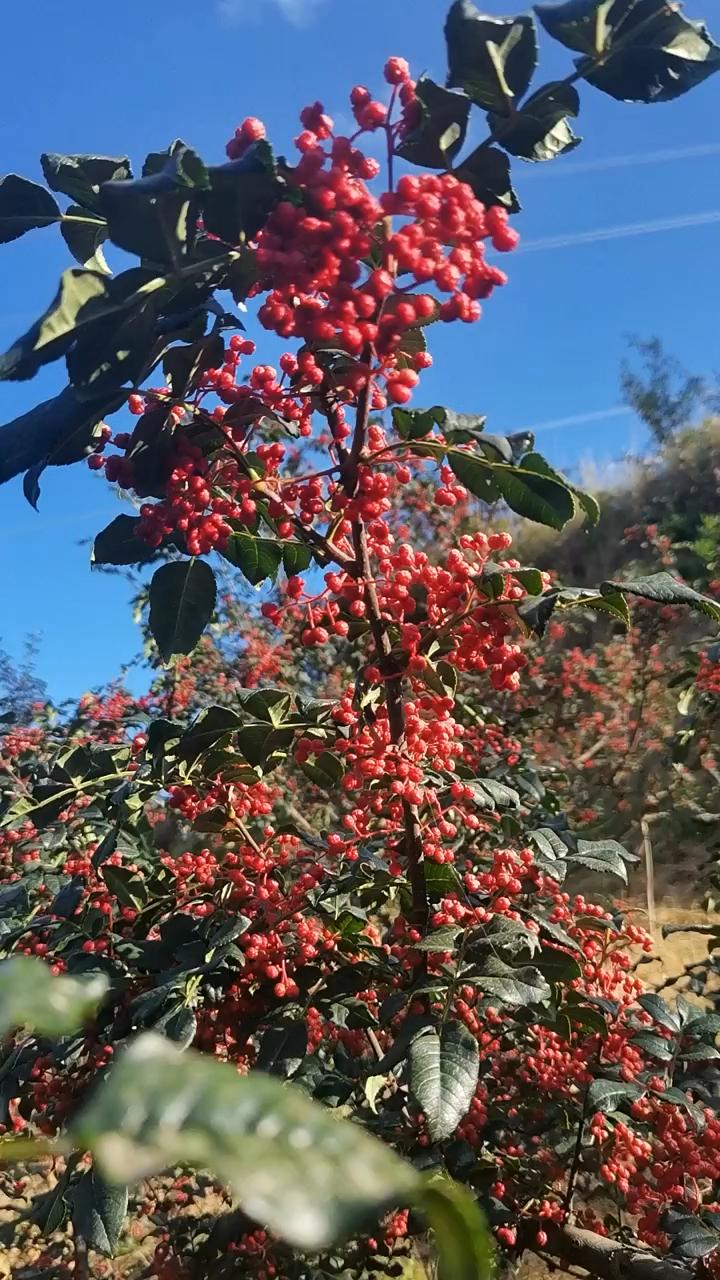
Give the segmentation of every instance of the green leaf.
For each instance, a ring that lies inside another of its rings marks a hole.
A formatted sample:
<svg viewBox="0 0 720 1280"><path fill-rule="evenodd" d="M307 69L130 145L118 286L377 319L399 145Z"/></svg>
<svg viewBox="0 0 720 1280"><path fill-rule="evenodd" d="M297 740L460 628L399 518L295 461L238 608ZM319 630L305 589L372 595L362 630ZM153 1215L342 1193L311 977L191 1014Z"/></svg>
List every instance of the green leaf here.
<svg viewBox="0 0 720 1280"><path fill-rule="evenodd" d="M556 480L569 490L585 514L587 524L592 528L598 523L600 513L600 507L596 499L590 494L576 487L561 474L554 469L542 455L533 452L523 456L521 465L524 470L531 470L550 477Z"/></svg>
<svg viewBox="0 0 720 1280"><path fill-rule="evenodd" d="M0 359L0 380L26 380L35 376L40 367L67 354L89 327L141 306L164 284L163 279L142 268L135 268L114 279L99 271L74 267L62 273L57 294L44 314Z"/></svg>
<svg viewBox="0 0 720 1280"><path fill-rule="evenodd" d="M576 852L568 852L567 860L570 865L578 865L603 874L613 874L627 884L626 860L620 851L621 847L617 842L610 840L598 842L578 840Z"/></svg>
<svg viewBox="0 0 720 1280"><path fill-rule="evenodd" d="M294 540L281 542L283 568L288 577L300 574L309 568L312 561L312 552L310 548L301 542Z"/></svg>
<svg viewBox="0 0 720 1280"><path fill-rule="evenodd" d="M720 605L715 601L699 593L684 583L677 580L669 572L662 572L630 582L611 580L602 583L600 589L603 595L621 591L625 595L632 595L664 605L687 605L693 609L702 613L716 621L720 621Z"/></svg>
<svg viewBox="0 0 720 1280"><path fill-rule="evenodd" d="M637 1003L642 1007L645 1012L649 1013L655 1022L676 1034L680 1032L681 1028L680 1021L675 1012L671 1010L663 999L655 993L645 993L638 997Z"/></svg>
<svg viewBox="0 0 720 1280"><path fill-rule="evenodd" d="M247 1214L298 1248L315 1252L348 1233L387 1205L404 1202L417 1186L419 1176L390 1149L353 1124L338 1119L299 1090L256 1072L241 1077L232 1065L221 1064L191 1049L182 1054L163 1038L146 1033L125 1051L72 1127L78 1146L90 1149L105 1178L114 1183L136 1182L180 1162L211 1170L219 1180L229 1185Z"/></svg>
<svg viewBox="0 0 720 1280"><path fill-rule="evenodd" d="M392 411L393 426L401 439L410 441L424 438L432 432L437 422L435 409L423 410L407 410L395 407Z"/></svg>
<svg viewBox="0 0 720 1280"><path fill-rule="evenodd" d="M190 765L191 765L203 754L224 741L228 741L232 732L243 724L240 716L231 709L223 706L211 706L202 710L182 736L178 745L178 755Z"/></svg>
<svg viewBox="0 0 720 1280"><path fill-rule="evenodd" d="M249 533L238 532L230 535L226 546L222 553L225 559L238 568L252 585L257 586L270 577L274 581L283 560L284 546L279 541L257 537Z"/></svg>
<svg viewBox="0 0 720 1280"><path fill-rule="evenodd" d="M662 1100L683 1108L690 1117L695 1128L699 1132L705 1128L706 1121L703 1107L691 1102L683 1091L675 1087L671 1087L655 1095Z"/></svg>
<svg viewBox="0 0 720 1280"><path fill-rule="evenodd" d="M27 413L0 427L0 484L24 471L36 467L34 479L49 465L65 465L80 460L89 453L97 442L97 428L105 414L118 408L127 396L105 395L93 400L80 400L73 388L68 387L56 397L38 405ZM36 498L39 489L32 483Z"/></svg>
<svg viewBox="0 0 720 1280"><path fill-rule="evenodd" d="M154 552L136 533L141 518L122 514L117 517L97 535L94 541L91 559L93 565L128 565L145 563L153 558Z"/></svg>
<svg viewBox="0 0 720 1280"><path fill-rule="evenodd" d="M512 1006L542 1003L550 998L552 992L545 979L538 969L533 966L514 968L496 957L489 957L478 971L477 981L486 996L492 997L493 1001Z"/></svg>
<svg viewBox="0 0 720 1280"><path fill-rule="evenodd" d="M542 25L549 35L567 48L592 57L600 55L606 47L611 30L609 19L610 12L617 0L567 0L567 3L548 3L535 5L534 10Z"/></svg>
<svg viewBox="0 0 720 1280"><path fill-rule="evenodd" d="M249 765L254 768L262 767L268 772L268 766L274 768L282 759L286 758L288 749L294 740L295 730L291 728L275 728L262 724L244 726L237 734L237 745L242 755Z"/></svg>
<svg viewBox="0 0 720 1280"><path fill-rule="evenodd" d="M646 0L623 12L620 8L620 20L606 45L613 54L600 65L579 65L589 83L618 100L649 103L671 101L688 92L720 68L720 48L711 37L704 23L686 19L680 11L660 0ZM616 10L609 12L612 20Z"/></svg>
<svg viewBox="0 0 720 1280"><path fill-rule="evenodd" d="M521 516L560 530L574 515L573 497L567 486L555 479L518 467L489 463L472 453L450 448L447 452L447 461L460 482L474 494L484 500L488 482L495 486L509 507Z"/></svg>
<svg viewBox="0 0 720 1280"><path fill-rule="evenodd" d="M255 1065L257 1070L287 1078L293 1075L299 1068L308 1051L307 1025L304 1018L285 1018L277 1025L269 1027L262 1036Z"/></svg>
<svg viewBox="0 0 720 1280"><path fill-rule="evenodd" d="M156 309L152 299L148 299L125 314L110 313L79 334L76 342L67 354L66 363L69 377L78 394L86 398L113 391L127 385L133 386L145 376L152 362L152 355L156 340Z"/></svg>
<svg viewBox="0 0 720 1280"><path fill-rule="evenodd" d="M502 146L512 154L527 161L542 162L574 149L582 140L573 133L568 123L568 117L578 117L580 101L576 88L563 81L547 84L524 103L519 111L507 119L493 113L489 114L488 121L491 129Z"/></svg>
<svg viewBox="0 0 720 1280"><path fill-rule="evenodd" d="M15 1028L25 1027L47 1037L57 1037L75 1032L94 1013L105 995L108 987L107 978L102 974L76 978L65 975L53 975L48 966L38 960L22 955L0 962L0 1035Z"/></svg>
<svg viewBox="0 0 720 1280"><path fill-rule="evenodd" d="M91 155L63 155L55 153L46 153L41 156L41 164L46 182L51 189L67 196L85 209L98 213L100 208L99 195L100 185L105 182L126 180L133 177L129 157L111 157Z"/></svg>
<svg viewBox="0 0 720 1280"><path fill-rule="evenodd" d="M636 1101L646 1093L646 1089L642 1086L633 1082L626 1082L598 1078L592 1081L588 1091L586 1103L586 1113L600 1111L606 1114L615 1110L623 1103Z"/></svg>
<svg viewBox="0 0 720 1280"><path fill-rule="evenodd" d="M508 155L497 147L481 145L464 160L453 172L460 181L470 186L476 198L488 208L497 205L503 207L510 213L518 213L522 207L512 186L510 174L511 167Z"/></svg>
<svg viewBox="0 0 720 1280"><path fill-rule="evenodd" d="M463 89L477 105L489 111L507 112L515 99L522 96L527 90L537 63L537 35L532 15L521 15L516 18L498 18L482 13L468 0L455 0L449 11L445 27L448 56L448 86Z"/></svg>
<svg viewBox="0 0 720 1280"><path fill-rule="evenodd" d="M344 775L345 768L340 757L331 751L322 751L316 758L314 763L306 762L301 765L302 771L316 784L327 790L336 790Z"/></svg>
<svg viewBox="0 0 720 1280"><path fill-rule="evenodd" d="M172 395L180 399L186 399L192 391L196 390L204 372L208 369L221 367L224 359L224 342L220 332L214 331L194 342L173 346L167 351L163 359L163 372L171 390Z"/></svg>
<svg viewBox="0 0 720 1280"><path fill-rule="evenodd" d="M264 225L272 209L285 193L286 188L278 173L269 142L262 140L249 147L241 158L219 166L211 166L208 170L208 188L202 196L202 215L205 230L228 244L235 246L253 240Z"/></svg>
<svg viewBox="0 0 720 1280"><path fill-rule="evenodd" d="M416 128L403 138L396 153L411 163L429 168L445 169L461 148L465 139L471 103L466 95L439 86L430 78L423 76L417 81L416 92L420 121Z"/></svg>
<svg viewBox="0 0 720 1280"><path fill-rule="evenodd" d="M98 270L106 274L110 272L101 250L101 246L107 239L107 225L104 219L98 216L94 216L88 211L77 205L72 205L66 210L61 223L61 234L71 254L81 265L93 270Z"/></svg>
<svg viewBox="0 0 720 1280"><path fill-rule="evenodd" d="M647 1031L642 1031L633 1034L630 1043L652 1057L663 1062L671 1061L674 1055L673 1044L658 1034Z"/></svg>
<svg viewBox="0 0 720 1280"><path fill-rule="evenodd" d="M72 1217L75 1232L83 1237L89 1247L113 1258L116 1252L128 1206L128 1190L126 1186L111 1186L93 1169L86 1172L72 1191L73 1212Z"/></svg>
<svg viewBox="0 0 720 1280"><path fill-rule="evenodd" d="M149 627L164 662L169 663L173 655L191 653L211 619L215 609L217 592L215 577L208 564L200 559L186 562L177 562L164 565L155 572L149 588Z"/></svg>
<svg viewBox="0 0 720 1280"><path fill-rule="evenodd" d="M551 982L566 985L582 976L582 969L576 958L564 951L551 947L543 946L540 955L536 960L537 967L546 979Z"/></svg>
<svg viewBox="0 0 720 1280"><path fill-rule="evenodd" d="M720 1232L709 1223L703 1221L693 1216L690 1220L682 1223L678 1232L674 1237L674 1242L677 1252L686 1257L695 1259L704 1257L720 1248Z"/></svg>
<svg viewBox="0 0 720 1280"><path fill-rule="evenodd" d="M425 1183L421 1192L412 1201L428 1220L433 1231L439 1256L438 1280L488 1280L496 1274L496 1261L494 1243L481 1210L469 1191L447 1178L435 1178Z"/></svg>
<svg viewBox="0 0 720 1280"><path fill-rule="evenodd" d="M476 1038L463 1023L457 1020L451 1020L444 1024L439 1033L433 1030L426 1032L413 1041L409 1049L410 1069L410 1088L425 1117L428 1132L433 1142L439 1142L450 1136L467 1113L474 1097L479 1075L479 1048Z"/></svg>
<svg viewBox="0 0 720 1280"><path fill-rule="evenodd" d="M139 910L148 902L148 891L145 882L127 868L108 863L104 863L100 868L100 872L110 894L114 895L122 906L128 907Z"/></svg>
<svg viewBox="0 0 720 1280"><path fill-rule="evenodd" d="M62 216L60 208L50 193L42 186L16 174L10 174L0 180L0 244L7 243L19 238L29 230L59 222Z"/></svg>
<svg viewBox="0 0 720 1280"><path fill-rule="evenodd" d="M415 949L424 952L451 952L455 950L458 937L463 931L459 926L447 926L435 930L415 944Z"/></svg>

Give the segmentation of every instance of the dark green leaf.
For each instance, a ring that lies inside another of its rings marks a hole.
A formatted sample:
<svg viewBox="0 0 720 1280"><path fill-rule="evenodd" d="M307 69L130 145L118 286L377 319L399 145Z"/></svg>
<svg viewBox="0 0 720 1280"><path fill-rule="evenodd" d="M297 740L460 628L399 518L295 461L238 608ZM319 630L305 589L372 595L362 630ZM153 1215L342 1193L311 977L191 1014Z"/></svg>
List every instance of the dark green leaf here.
<svg viewBox="0 0 720 1280"><path fill-rule="evenodd" d="M629 582L611 580L602 583L600 589L603 595L615 592L637 596L664 605L686 605L706 615L716 621L720 621L720 605L715 601L699 593L667 572L662 572Z"/></svg>
<svg viewBox="0 0 720 1280"><path fill-rule="evenodd" d="M497 1273L494 1242L478 1205L468 1190L449 1178L435 1178L426 1183L421 1193L415 1196L413 1203L424 1213L433 1231L439 1256L438 1280L488 1280Z"/></svg>
<svg viewBox="0 0 720 1280"><path fill-rule="evenodd" d="M532 966L527 966L515 969L496 957L489 957L482 965L478 973L477 981L486 996L491 997L494 1002L512 1006L540 1003L550 998L551 992L545 979L538 969Z"/></svg>
<svg viewBox="0 0 720 1280"><path fill-rule="evenodd" d="M42 186L16 174L10 174L0 180L0 244L7 243L19 238L29 230L59 222L62 215L59 206L51 194Z"/></svg>
<svg viewBox="0 0 720 1280"><path fill-rule="evenodd" d="M107 224L103 218L94 216L88 211L77 205L71 205L65 212L61 225L61 233L65 242L73 257L82 265L91 269L109 272L103 256L99 251L107 238Z"/></svg>
<svg viewBox="0 0 720 1280"><path fill-rule="evenodd" d="M155 552L136 534L140 521L139 517L119 515L103 530L97 535L94 541L91 562L100 565L123 565L142 564L151 560Z"/></svg>
<svg viewBox="0 0 720 1280"><path fill-rule="evenodd" d="M153 1031L163 1035L176 1046L183 1050L188 1049L195 1039L197 1031L197 1018L195 1012L189 1007L183 1005L169 1011L153 1024Z"/></svg>
<svg viewBox="0 0 720 1280"><path fill-rule="evenodd" d="M410 1047L410 1088L425 1117L426 1126L432 1141L439 1142L450 1136L468 1111L474 1096L479 1074L479 1049L477 1039L459 1020L449 1020L441 1029L439 1034L434 1030L426 1032L413 1041Z"/></svg>
<svg viewBox="0 0 720 1280"><path fill-rule="evenodd" d="M566 0L566 3L548 3L535 5L534 9L542 25L549 35L571 50L594 57L602 53L608 44L611 31L609 16L611 9L616 5L616 0Z"/></svg>
<svg viewBox="0 0 720 1280"><path fill-rule="evenodd" d="M579 96L575 87L561 81L548 84L526 101L518 112L506 119L493 113L489 114L489 125L501 145L512 154L528 161L539 162L550 160L556 156L574 149L582 140L573 134L568 122L568 117L577 117L580 103Z"/></svg>
<svg viewBox="0 0 720 1280"><path fill-rule="evenodd" d="M645 993L638 997L637 1002L658 1024L675 1033L679 1033L681 1028L679 1019L660 996L654 993Z"/></svg>
<svg viewBox="0 0 720 1280"><path fill-rule="evenodd" d="M269 578L274 580L283 560L283 544L278 541L257 537L249 533L237 533L230 534L226 547L222 553L229 562L239 569L251 584L256 586Z"/></svg>
<svg viewBox="0 0 720 1280"><path fill-rule="evenodd" d="M57 294L44 314L0 359L0 380L26 380L35 376L40 367L65 355L90 327L120 316L124 312L139 309L162 285L164 280L141 268L135 268L114 279L99 271L75 267L67 270L62 274Z"/></svg>
<svg viewBox="0 0 720 1280"><path fill-rule="evenodd" d="M173 396L184 400L196 389L203 374L207 369L221 367L224 359L224 342L221 333L213 332L189 344L172 346L163 359L163 371L168 382Z"/></svg>
<svg viewBox="0 0 720 1280"><path fill-rule="evenodd" d="M674 1052L673 1044L657 1034L645 1031L634 1033L630 1043L655 1059L665 1062L672 1060Z"/></svg>
<svg viewBox="0 0 720 1280"><path fill-rule="evenodd" d="M45 179L51 190L62 193L88 210L99 212L99 187L103 182L127 180L133 177L129 157L112 157L89 155L62 155L54 153L46 153L41 156L41 163Z"/></svg>
<svg viewBox="0 0 720 1280"><path fill-rule="evenodd" d="M148 890L143 880L125 867L104 863L101 868L101 874L110 894L116 897L120 905L138 910L148 902Z"/></svg>
<svg viewBox="0 0 720 1280"><path fill-rule="evenodd" d="M280 544L282 551L282 561L284 570L288 577L300 574L309 568L312 561L312 553L309 547L301 542L293 540L291 541L284 541Z"/></svg>
<svg viewBox="0 0 720 1280"><path fill-rule="evenodd" d="M104 975L98 974L83 978L75 978L64 975L53 975L49 967L37 959L24 956L17 956L0 962L0 1034L18 1027L26 1027L44 1036L53 1037L69 1034L79 1029L88 1017L94 1013L107 991L108 983Z"/></svg>
<svg viewBox="0 0 720 1280"><path fill-rule="evenodd" d="M218 1179L230 1185L246 1213L295 1246L312 1251L320 1250L390 1204L404 1203L417 1187L418 1175L385 1145L370 1137L358 1126L338 1119L299 1090L256 1072L241 1077L232 1065L220 1064L190 1049L182 1055L163 1038L149 1034L139 1037L117 1063L73 1125L74 1139L81 1148L89 1148L105 1176L113 1182L137 1181L180 1162L210 1169Z"/></svg>
<svg viewBox="0 0 720 1280"><path fill-rule="evenodd" d="M72 1219L75 1232L83 1237L89 1247L111 1257L115 1256L128 1206L128 1191L126 1186L110 1186L95 1169L86 1172L74 1188L72 1194L73 1208Z"/></svg>
<svg viewBox="0 0 720 1280"><path fill-rule="evenodd" d="M557 480L523 468L489 463L475 454L455 449L448 449L446 459L459 480L476 496L484 498L488 481L495 486L509 507L518 514L556 529L561 529L574 516L574 500L567 486Z"/></svg>
<svg viewBox="0 0 720 1280"><path fill-rule="evenodd" d="M416 950L427 952L453 952L456 948L458 937L463 931L459 926L448 926L440 928L429 934L414 946Z"/></svg>
<svg viewBox="0 0 720 1280"><path fill-rule="evenodd" d="M591 1084L588 1091L586 1105L586 1112L600 1111L606 1114L616 1110L624 1103L636 1101L644 1095L646 1091L644 1087L636 1083L603 1079L594 1079Z"/></svg>
<svg viewBox="0 0 720 1280"><path fill-rule="evenodd" d="M210 167L208 171L209 188L202 196L202 210L204 229L228 244L235 246L252 240L263 227L272 208L283 196L286 189L278 174L270 145L264 139L249 147L241 158L220 166Z"/></svg>
<svg viewBox="0 0 720 1280"><path fill-rule="evenodd" d="M183 733L178 746L178 755L190 766L203 754L224 741L228 741L231 733L241 725L242 721L239 715L231 709L223 706L211 706L200 712L189 728Z"/></svg>
<svg viewBox="0 0 720 1280"><path fill-rule="evenodd" d="M413 411L395 407L392 411L393 426L402 440L411 440L422 439L431 433L437 421L434 409Z"/></svg>
<svg viewBox="0 0 720 1280"><path fill-rule="evenodd" d="M465 91L476 104L489 111L507 112L515 99L522 96L527 90L537 63L537 38L534 20L531 15L521 15L516 18L498 18L482 13L468 0L454 0L447 17L445 31L448 53L448 85Z"/></svg>
<svg viewBox="0 0 720 1280"><path fill-rule="evenodd" d="M217 594L215 577L207 562L199 560L166 564L156 571L150 584L149 597L150 606L149 627L163 659L167 664L175 654L190 654L213 616Z"/></svg>
<svg viewBox="0 0 720 1280"><path fill-rule="evenodd" d="M303 771L313 782L327 790L335 790L343 778L345 769L340 757L331 751L322 751L316 758L314 763L306 762L301 765Z"/></svg>
<svg viewBox="0 0 720 1280"><path fill-rule="evenodd" d="M677 1250L682 1256L695 1259L704 1257L720 1248L720 1232L710 1224L702 1221L698 1217L693 1217L688 1221L683 1223L674 1239Z"/></svg>
<svg viewBox="0 0 720 1280"><path fill-rule="evenodd" d="M156 169L146 163L143 178L132 180L110 180L101 184L99 192L100 211L107 220L109 238L119 247L147 261L158 263L172 263L188 255L194 245L199 194L207 185L209 173L197 154L178 139L167 151L157 156L160 166Z"/></svg>
<svg viewBox="0 0 720 1280"><path fill-rule="evenodd" d="M592 495L576 487L560 473L553 469L543 456L534 452L523 456L521 465L523 469L535 471L540 474L552 477L567 488L577 501L585 515L587 523L591 527L597 524L600 514L600 508L598 503Z"/></svg>
<svg viewBox="0 0 720 1280"><path fill-rule="evenodd" d="M696 1130L700 1133L705 1127L706 1121L703 1107L692 1103L683 1091L675 1087L671 1087L656 1094L662 1100L683 1108L689 1116Z"/></svg>
<svg viewBox="0 0 720 1280"><path fill-rule="evenodd" d="M295 732L292 728L278 729L262 724L245 726L237 733L237 742L240 752L251 767L262 767L267 771L268 765L274 767L287 756L287 751L294 739Z"/></svg>
<svg viewBox="0 0 720 1280"><path fill-rule="evenodd" d="M416 128L403 138L397 149L397 154L407 161L423 167L445 169L462 147L465 138L471 102L467 95L441 87L428 77L423 76L417 82L416 91L420 120Z"/></svg>
<svg viewBox="0 0 720 1280"><path fill-rule="evenodd" d="M512 186L510 175L510 161L508 155L497 147L481 145L464 160L454 171L456 177L471 187L476 198L487 207L498 205L504 208L510 213L518 213L521 207L517 196Z"/></svg>
<svg viewBox="0 0 720 1280"><path fill-rule="evenodd" d="M269 1027L262 1036L255 1065L257 1070L287 1078L291 1076L298 1070L308 1050L307 1026L304 1018L288 1019L281 1020L278 1025Z"/></svg>
<svg viewBox="0 0 720 1280"><path fill-rule="evenodd" d="M577 846L577 851L568 853L567 860L570 865L578 865L600 873L615 875L627 883L627 873L625 860L618 850L617 842L611 841L592 842L579 840Z"/></svg>
<svg viewBox="0 0 720 1280"><path fill-rule="evenodd" d="M720 68L720 48L710 36L704 23L689 20L678 10L661 0L641 0L628 11L621 12L621 20L608 41L612 55L600 65L580 65L588 82L620 101L661 102L670 101L688 92ZM615 9L608 15L613 20Z"/></svg>
<svg viewBox="0 0 720 1280"><path fill-rule="evenodd" d="M537 967L548 981L566 985L582 976L582 969L576 958L564 951L552 947L542 946L540 957L536 958Z"/></svg>

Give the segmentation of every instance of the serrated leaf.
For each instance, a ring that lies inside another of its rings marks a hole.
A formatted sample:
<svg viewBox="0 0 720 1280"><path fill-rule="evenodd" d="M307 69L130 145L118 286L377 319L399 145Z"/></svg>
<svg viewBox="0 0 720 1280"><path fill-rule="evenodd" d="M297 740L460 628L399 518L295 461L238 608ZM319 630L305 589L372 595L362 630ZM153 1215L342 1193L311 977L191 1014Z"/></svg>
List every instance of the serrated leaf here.
<svg viewBox="0 0 720 1280"><path fill-rule="evenodd" d="M292 1076L298 1069L308 1051L307 1025L304 1018L286 1018L276 1025L269 1027L262 1035L255 1069L286 1078Z"/></svg>
<svg viewBox="0 0 720 1280"><path fill-rule="evenodd" d="M188 764L192 764L203 754L225 739L242 724L241 717L231 709L223 706L211 706L202 711L181 737L178 746L178 753Z"/></svg>
<svg viewBox="0 0 720 1280"><path fill-rule="evenodd" d="M148 890L143 880L126 868L105 862L100 869L102 877L110 893L124 906L138 910L148 902Z"/></svg>
<svg viewBox="0 0 720 1280"><path fill-rule="evenodd" d="M530 162L544 162L575 149L582 140L573 133L568 121L568 117L578 117L580 101L576 88L563 81L549 83L525 101L519 110L507 119L490 112L488 122L499 143L512 154Z"/></svg>
<svg viewBox="0 0 720 1280"><path fill-rule="evenodd" d="M448 463L459 480L475 495L486 500L488 482L495 487L510 508L518 514L536 522L561 530L573 517L575 508L572 494L567 486L555 479L521 467L490 463L475 454L451 448L447 452Z"/></svg>
<svg viewBox="0 0 720 1280"><path fill-rule="evenodd" d="M678 581L668 572L662 572L629 582L615 580L603 582L600 588L602 595L614 592L621 592L625 595L632 595L664 605L685 605L704 614L716 621L720 621L720 605L715 601L701 594L685 584Z"/></svg>
<svg viewBox="0 0 720 1280"><path fill-rule="evenodd" d="M522 468L532 470L555 479L569 490L584 513L588 526L593 527L597 525L600 515L600 506L596 499L589 493L576 487L561 474L554 469L541 454L533 452L524 455L521 464Z"/></svg>
<svg viewBox="0 0 720 1280"><path fill-rule="evenodd" d="M439 1034L433 1030L420 1035L410 1046L410 1088L424 1114L427 1129L432 1141L439 1142L450 1136L468 1111L474 1096L479 1074L479 1049L477 1040L463 1023L453 1019L444 1025Z"/></svg>
<svg viewBox="0 0 720 1280"><path fill-rule="evenodd" d="M76 978L65 975L53 975L47 965L31 957L16 956L0 963L0 1034L18 1027L26 1027L48 1037L61 1036L76 1031L98 1007L108 988L107 977L98 973L88 977Z"/></svg>
<svg viewBox="0 0 720 1280"><path fill-rule="evenodd" d="M683 1223L674 1238L677 1250L682 1256L690 1258L702 1258L720 1248L720 1232L712 1226L696 1217L692 1217L689 1221Z"/></svg>
<svg viewBox="0 0 720 1280"><path fill-rule="evenodd" d="M527 90L537 62L537 40L534 21L531 15L521 15L516 18L499 18L482 13L468 0L455 0L449 11L445 27L448 56L448 86L463 89L477 105L489 111L507 112L515 98L522 96Z"/></svg>
<svg viewBox="0 0 720 1280"><path fill-rule="evenodd" d="M61 210L52 195L42 186L16 174L10 174L0 180L0 244L7 243L19 238L29 230L59 222L61 218Z"/></svg>
<svg viewBox="0 0 720 1280"><path fill-rule="evenodd" d="M78 205L70 205L63 215L61 226L61 234L72 256L83 266L110 274L109 270L100 246L107 240L107 224L103 218L92 214Z"/></svg>
<svg viewBox="0 0 720 1280"><path fill-rule="evenodd" d="M73 1208L72 1219L75 1232L83 1237L89 1247L98 1251L109 1257L115 1256L128 1206L128 1190L126 1186L110 1186L95 1169L87 1171L73 1189L72 1196Z"/></svg>
<svg viewBox="0 0 720 1280"><path fill-rule="evenodd" d="M191 653L211 619L215 609L217 592L215 577L209 565L204 560L193 560L186 562L175 562L163 566L154 573L149 590L149 627L164 662L169 663L173 655Z"/></svg>
<svg viewBox="0 0 720 1280"><path fill-rule="evenodd" d="M143 1179L179 1162L206 1168L232 1189L246 1213L298 1248L316 1252L389 1204L406 1202L418 1185L418 1175L393 1152L352 1123L340 1121L301 1091L259 1073L241 1077L232 1065L220 1064L190 1049L182 1055L161 1037L146 1033L125 1051L72 1126L76 1144L91 1150L106 1179L117 1184Z"/></svg>
<svg viewBox="0 0 720 1280"><path fill-rule="evenodd" d="M488 208L496 205L506 209L510 213L518 213L521 208L517 195L512 186L510 174L510 160L508 155L497 147L481 145L454 170L455 176L462 182L470 186L476 198Z"/></svg>
<svg viewBox="0 0 720 1280"><path fill-rule="evenodd" d="M67 196L85 209L99 212L99 188L102 183L113 180L119 181L131 179L132 173L129 157L112 157L82 154L66 155L55 153L46 153L41 156L41 165L46 182L51 189Z"/></svg>
<svg viewBox="0 0 720 1280"><path fill-rule="evenodd" d="M269 578L274 580L283 561L283 544L278 541L257 537L251 534L238 532L230 535L222 554L229 562L239 569L252 585L257 586Z"/></svg>
<svg viewBox="0 0 720 1280"><path fill-rule="evenodd" d="M154 552L136 533L140 523L140 518L123 514L118 516L95 537L91 560L92 564L128 565L145 563L153 558Z"/></svg>
<svg viewBox="0 0 720 1280"><path fill-rule="evenodd" d="M673 1044L656 1033L642 1031L634 1033L631 1039L632 1044L657 1060L666 1062L672 1060L674 1053Z"/></svg>
<svg viewBox="0 0 720 1280"><path fill-rule="evenodd" d="M467 95L441 87L428 77L422 75L416 85L416 98L420 119L416 127L401 139L396 151L404 160L423 167L445 169L460 150L465 139L471 103Z"/></svg>
<svg viewBox="0 0 720 1280"><path fill-rule="evenodd" d="M514 968L495 957L489 957L478 971L477 981L486 996L492 997L493 1001L512 1006L541 1003L551 997L551 990L542 974L533 966Z"/></svg>
<svg viewBox="0 0 720 1280"><path fill-rule="evenodd" d="M439 952L454 951L459 935L464 931L458 926L445 926L437 929L415 944L415 949L424 952Z"/></svg>
<svg viewBox="0 0 720 1280"><path fill-rule="evenodd" d="M543 945L540 956L535 961L538 968L545 978L552 982L566 985L582 976L582 969L576 958L564 951Z"/></svg>
<svg viewBox="0 0 720 1280"><path fill-rule="evenodd" d="M625 1082L598 1078L592 1081L587 1094L586 1111L600 1111L606 1114L618 1109L623 1103L636 1101L644 1095L646 1091L644 1087L633 1082Z"/></svg>
<svg viewBox="0 0 720 1280"><path fill-rule="evenodd" d="M638 997L637 1003L652 1017L655 1022L676 1034L681 1031L680 1020L660 996L654 993L644 993Z"/></svg>

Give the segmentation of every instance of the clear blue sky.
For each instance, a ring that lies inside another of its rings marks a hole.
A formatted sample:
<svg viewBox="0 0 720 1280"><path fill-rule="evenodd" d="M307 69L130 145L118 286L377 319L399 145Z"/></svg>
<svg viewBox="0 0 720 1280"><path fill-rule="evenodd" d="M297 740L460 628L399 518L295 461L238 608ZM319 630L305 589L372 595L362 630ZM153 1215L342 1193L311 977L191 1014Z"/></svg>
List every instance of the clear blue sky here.
<svg viewBox="0 0 720 1280"><path fill-rule="evenodd" d="M717 311L720 284L720 75L676 103L651 107L620 104L581 85L583 146L546 167L515 164L515 182L525 209L515 222L528 248L507 259L510 283L492 299L479 326L438 326L431 335L436 368L424 376L422 400L489 414L491 429L504 431L609 411L618 404L618 369L628 333L656 335L693 370L708 373L720 366ZM443 77L445 0L130 0L109 9L89 0L9 6L3 24L4 169L38 178L41 151L130 154L138 168L145 154L179 136L216 162L235 124L250 113L263 119L278 150L289 150L300 107L320 97L341 127L348 124L347 92L358 81L382 94L382 64L390 53L408 56L414 72ZM38 515L24 502L19 479L0 489L0 528L5 550L0 567L0 645L17 655L28 632L42 633L39 671L59 699L111 678L137 648L138 636L127 607L127 590L122 580L90 572L88 539L121 509L105 481L82 466L46 472ZM55 276L69 263L57 230L48 228L0 249L0 348L5 348L48 305ZM568 468L586 460L607 461L644 440L631 416L620 414L541 430L537 443L555 464ZM8 420L59 389L63 370L57 364L32 383L0 384L0 422ZM579 244L572 239L584 233L716 213L717 222ZM570 54L543 40L539 82L568 73ZM720 39L717 0L690 0L688 16L705 18ZM567 240L561 247L531 250L533 240ZM493 14L512 10L505 0L485 0ZM647 162L636 168L615 162L638 154Z"/></svg>

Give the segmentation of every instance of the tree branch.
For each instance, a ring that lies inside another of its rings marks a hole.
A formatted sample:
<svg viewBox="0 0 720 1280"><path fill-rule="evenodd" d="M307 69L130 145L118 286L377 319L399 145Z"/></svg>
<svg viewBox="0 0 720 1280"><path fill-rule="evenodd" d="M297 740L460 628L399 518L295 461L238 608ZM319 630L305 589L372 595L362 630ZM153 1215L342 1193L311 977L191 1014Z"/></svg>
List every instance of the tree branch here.
<svg viewBox="0 0 720 1280"><path fill-rule="evenodd" d="M649 1251L643 1250L574 1226L564 1226L543 1222L543 1228L549 1239L541 1251L533 1246L532 1241L537 1225L527 1232L528 1240L521 1242L525 1248L563 1264L578 1266L601 1280L695 1280L695 1271L687 1263L657 1256Z"/></svg>

